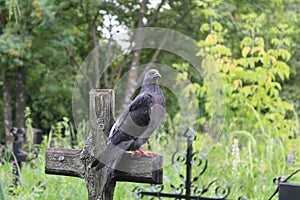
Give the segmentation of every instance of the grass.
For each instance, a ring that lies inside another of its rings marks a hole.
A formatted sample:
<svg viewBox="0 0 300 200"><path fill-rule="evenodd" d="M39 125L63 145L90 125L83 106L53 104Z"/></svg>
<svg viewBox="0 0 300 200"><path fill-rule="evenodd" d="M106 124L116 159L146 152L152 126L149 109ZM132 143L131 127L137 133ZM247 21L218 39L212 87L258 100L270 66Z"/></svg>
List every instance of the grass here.
<svg viewBox="0 0 300 200"><path fill-rule="evenodd" d="M254 200L267 199L273 194L277 186L273 183L273 179L280 176L287 176L300 167L299 157L300 149L299 150L300 139L287 140L285 141L280 138L271 137L268 133L250 133L246 131L236 131L229 134L229 136L216 144L214 150L208 155L209 163L208 168L200 178L197 184L200 188L208 184L215 179L227 180L230 185L231 192L228 199L237 199L242 195ZM132 189L141 184L123 183L118 183L115 194L115 199L122 199L125 194L126 199L132 199ZM179 176L174 171L170 165L164 169L164 175L170 180L173 185L178 186L183 183ZM194 150L201 150L204 145L211 143L211 138L207 135L200 135L194 143ZM173 192L165 180L165 185L166 192ZM199 168L193 167L193 177L199 172ZM299 175L297 175L289 182L299 182ZM216 197L215 196L213 187L210 192L206 196ZM295 156L292 162L287 160L292 154ZM149 191L151 191L151 187L142 185ZM151 197L145 197L142 199L151 199Z"/></svg>
<svg viewBox="0 0 300 200"><path fill-rule="evenodd" d="M3 188L7 199L33 200L46 199L79 199L86 199L87 195L87 191L85 185L84 180L77 178L61 176L46 175L44 172L44 152L45 148L41 148L41 152L37 159L30 163L26 163L23 167L18 186L14 186L12 182L14 178L12 174L13 168L11 164L7 162L0 166L0 172L3 183Z"/></svg>
<svg viewBox="0 0 300 200"><path fill-rule="evenodd" d="M205 186L215 179L227 180L231 188L229 199L236 199L240 196L246 196L250 199L267 199L275 190L277 186L272 183L273 178L280 176L286 176L290 174L300 166L300 148L299 150L300 139L290 139L285 140L272 136L266 132L262 133L252 133L245 131L236 131L229 133L214 145L214 149L208 155L209 164L207 169L195 184L200 188ZM44 174L44 154L47 142L39 148L41 151L37 159L26 163L23 167L19 186L13 186L12 182L13 178L12 171L12 166L8 161L0 166L0 176L3 183L3 189L7 199L20 199L24 200L39 199L76 199L80 200L87 199L87 190L83 179L51 175ZM115 199L134 199L132 191L136 186L143 186L148 191L152 191L148 184L144 184L119 182L116 187L115 194ZM174 186L178 187L183 182L170 164L164 168L164 174ZM207 135L198 135L197 140L193 143L194 151L201 151L205 146L213 144L213 140ZM192 175L195 177L200 170L196 165L193 169ZM165 179L165 192L173 192ZM214 196L213 187L207 195ZM181 166L181 173L185 175L184 166ZM299 175L290 181L293 181L299 181ZM151 199L149 196L142 199ZM183 150L187 147L182 146Z"/></svg>

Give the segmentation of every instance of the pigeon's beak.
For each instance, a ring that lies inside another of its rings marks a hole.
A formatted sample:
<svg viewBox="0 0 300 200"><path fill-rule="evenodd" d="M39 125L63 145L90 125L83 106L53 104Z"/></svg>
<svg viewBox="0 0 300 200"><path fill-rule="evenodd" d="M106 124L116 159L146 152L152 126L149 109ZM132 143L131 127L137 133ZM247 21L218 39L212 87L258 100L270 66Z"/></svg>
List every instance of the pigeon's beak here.
<svg viewBox="0 0 300 200"><path fill-rule="evenodd" d="M155 73L155 77L161 78L159 77L161 77L160 73L156 72L158 73Z"/></svg>

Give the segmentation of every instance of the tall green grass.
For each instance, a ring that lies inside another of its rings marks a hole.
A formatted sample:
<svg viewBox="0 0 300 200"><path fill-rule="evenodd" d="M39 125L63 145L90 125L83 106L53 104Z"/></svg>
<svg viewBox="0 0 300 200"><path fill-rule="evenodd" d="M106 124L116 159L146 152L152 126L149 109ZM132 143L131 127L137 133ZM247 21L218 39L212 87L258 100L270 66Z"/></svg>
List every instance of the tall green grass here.
<svg viewBox="0 0 300 200"><path fill-rule="evenodd" d="M0 175L2 180L4 193L5 193L6 199L35 200L42 199L40 200L49 199L77 199L79 200L86 199L87 195L87 191L85 185L84 180L77 178L62 176L46 175L44 171L45 156L45 146L40 146L40 153L37 159L36 159L31 162L24 163L19 179L19 183L16 187L13 183L14 176L12 173L13 169L12 164L8 161L2 165L0 165Z"/></svg>
<svg viewBox="0 0 300 200"><path fill-rule="evenodd" d="M245 196L252 200L268 199L276 189L277 185L273 184L273 179L280 176L287 176L292 173L295 169L300 168L299 156L300 150L300 139L284 140L280 138L273 137L268 133L252 133L245 131L236 131L231 133L227 133L227 136L218 141L214 148L208 155L208 168L195 184L201 188L208 184L215 179L226 180L230 185L230 194L227 198L232 199L236 199L241 196ZM131 195L133 188L142 184L122 183L118 183L115 194L115 199L123 199L124 194L127 200L133 198ZM178 186L184 183L175 172L171 165L164 169L164 175L170 180L173 185ZM199 135L194 143L194 151L200 151L206 145L212 143L212 138L208 135ZM169 192L174 193L171 189L169 184L165 181L165 192ZM214 187L204 196L216 197L214 193ZM193 176L200 172L201 168L193 167ZM290 182L299 182L300 174L291 179ZM151 188L143 184L142 186L151 192ZM293 162L287 159L293 155ZM182 166L182 172L185 176L184 170L184 166ZM151 197L145 197L142 199L151 199Z"/></svg>
<svg viewBox="0 0 300 200"><path fill-rule="evenodd" d="M226 180L230 185L231 191L228 199L236 199L240 196L246 196L250 199L267 199L275 190L277 186L272 183L273 178L280 176L287 176L300 167L300 138L291 139L279 137L266 131L266 128L260 126L260 129L251 132L242 130L224 133L219 141L214 141L209 134L198 134L196 139L193 144L194 151L200 151L205 150L209 152L208 156L208 168L195 184L201 189L215 179ZM49 138L45 138L44 142L39 146L40 152L38 157L29 162L24 163L18 187L13 185L14 178L12 174L13 168L8 158L4 164L0 164L0 177L2 181L2 188L7 199L29 200L34 199L73 199L82 200L87 199L87 190L83 179L53 175L46 175L44 172L45 156L45 150L50 144L50 140L52 133ZM115 194L115 200L134 199L132 191L136 186L144 186L149 192L151 189L148 184L118 182L116 187ZM184 182L174 170L170 163L164 169L164 175L169 180L165 182L165 188L164 192L173 192L168 181L177 187ZM196 176L202 168L195 166L191 175ZM185 174L185 166L177 166L184 176ZM187 145L183 142L179 149L185 151ZM205 195L214 197L213 188ZM62 145L70 144L60 137L60 141ZM289 181L299 182L299 175ZM172 157L171 152L166 151L168 155L163 155L166 157ZM77 148L82 148L83 143L81 142ZM154 151L159 143L152 146ZM145 197L142 199L151 199L151 197ZM81 137L78 141L85 141ZM163 145L171 145L169 142ZM213 148L210 152L206 150Z"/></svg>
<svg viewBox="0 0 300 200"><path fill-rule="evenodd" d="M224 139L216 144L214 149L208 156L209 163L208 168L197 182L200 188L207 184L214 179L225 179L230 183L231 187L230 199L235 199L239 196L244 195L251 199L265 199L273 193L277 186L272 183L273 178L290 174L295 169L300 166L299 152L299 139L284 141L269 136L265 134L256 134L255 138L254 135L244 131L237 131L232 133L228 139ZM43 146L37 159L30 163L25 163L20 176L20 182L18 186L13 186L12 182L13 178L12 171L13 169L11 164L7 162L0 166L0 174L3 184L3 189L7 199L81 199L87 199L87 190L83 179L51 175L44 174L44 153L45 149ZM147 188L148 184L128 183L120 183L117 184L115 192L115 199L133 199L132 190L136 187L141 185ZM175 172L171 165L164 168L164 175L170 180L173 185L178 186L183 182ZM194 143L194 150L201 150L201 146L206 145L211 140L209 135L199 135L197 139ZM165 188L166 192L173 192L165 180ZM197 167L193 167L193 175L195 176L199 170ZM294 159L291 163L288 163L288 159L293 153ZM182 172L184 176L184 166L182 166ZM293 180L299 182L299 175L297 181L297 177ZM142 199L151 199L149 196ZM211 192L209 196L215 195Z"/></svg>

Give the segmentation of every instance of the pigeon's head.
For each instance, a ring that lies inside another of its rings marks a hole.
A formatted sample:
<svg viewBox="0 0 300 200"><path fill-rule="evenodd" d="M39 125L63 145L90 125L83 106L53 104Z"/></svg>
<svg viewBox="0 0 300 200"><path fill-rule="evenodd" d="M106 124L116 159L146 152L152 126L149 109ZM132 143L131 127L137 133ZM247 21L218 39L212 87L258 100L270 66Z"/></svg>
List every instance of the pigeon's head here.
<svg viewBox="0 0 300 200"><path fill-rule="evenodd" d="M158 70L154 69L150 69L145 75L144 79L144 83L156 83L157 81L161 76Z"/></svg>

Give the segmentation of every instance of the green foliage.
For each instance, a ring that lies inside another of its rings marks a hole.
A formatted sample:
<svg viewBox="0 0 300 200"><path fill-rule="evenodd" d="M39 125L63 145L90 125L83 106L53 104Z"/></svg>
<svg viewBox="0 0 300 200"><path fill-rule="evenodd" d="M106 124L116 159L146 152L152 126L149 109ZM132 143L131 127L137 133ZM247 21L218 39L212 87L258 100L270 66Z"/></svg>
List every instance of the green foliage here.
<svg viewBox="0 0 300 200"><path fill-rule="evenodd" d="M233 199L241 195L247 196L251 199L264 199L272 194L277 186L272 183L273 178L279 175L288 175L296 168L292 167L300 164L300 159L294 160L294 164L285 162L293 155L297 155L300 153L297 144L299 140L276 140L271 135L267 135L260 133L254 136L249 132L245 131L235 131L229 134L232 136L226 141L221 141L215 145L215 150L208 155L209 162L209 166L206 172L198 182L200 187L207 184L215 178L225 179L231 184L231 195L228 197ZM40 146L41 151L39 157L31 164L25 164L22 171L19 187L12 187L12 166L8 162L0 166L0 171L5 193L8 199L63 199L87 199L87 190L84 181L80 179L69 177L48 175L44 174L44 153L47 141ZM115 194L115 199L133 199L132 191L135 187L143 185L146 189L148 184L126 183L117 183ZM207 134L198 135L198 137L194 144L195 151L200 150L202 146L214 144L214 140ZM170 166L164 167L164 175L175 185L180 185L181 179L174 173L174 169ZM172 192L165 179L165 191ZM193 175L197 173L199 169L195 167ZM184 164L180 168L184 174ZM182 151L187 147L183 144ZM150 199L148 196L142 199Z"/></svg>
<svg viewBox="0 0 300 200"><path fill-rule="evenodd" d="M201 188L208 184L215 179L226 180L230 184L231 192L227 199L235 199L240 196L246 196L250 199L266 199L271 196L278 185L273 184L272 179L281 175L287 176L293 172L299 164L299 159L295 160L291 160L296 155L300 153L297 143L300 143L299 139L295 140L282 140L274 138L271 134L267 134L259 133L254 136L251 132L243 131L234 131L229 133L230 137L225 140L220 141L216 144L209 134L199 134L194 144L194 151L201 151L203 146L215 145L214 150L208 154L208 167L204 174L200 178L197 185ZM118 183L115 193L115 199L122 199L123 196L129 199L133 198L132 193L133 188L140 186L144 186L148 192L152 189L145 184L127 183ZM178 174L174 172L173 166L166 166L164 169L164 175L167 179L164 180L164 192L168 192L173 193L168 181L177 187L183 183ZM202 169L203 165L199 167L194 166L192 176L195 176ZM185 165L176 165L182 173L185 174ZM210 197L214 197L214 188L211 188L211 193L204 195ZM299 175L290 180L292 182L297 182ZM186 147L183 143L181 151L184 151ZM143 199L151 199L151 197L144 196Z"/></svg>
<svg viewBox="0 0 300 200"><path fill-rule="evenodd" d="M151 26L170 28L184 33L197 40L200 48L199 55L204 57L202 64L204 73L203 81L196 76L190 65L166 52L160 53L158 61L171 66L182 73L176 78L178 82L187 79L192 82L182 91L185 97L196 96L190 103L190 107L198 105L201 113L198 122L202 127L206 123L213 127L218 125L211 121L213 114L211 110L217 106L212 101L210 88L214 83L213 74L217 71L222 77L223 85L213 85L214 89L222 89L227 110L222 138L218 142L209 132L198 130L199 134L194 146L196 150L210 150L213 145L215 147L209 154L209 169L201 179L200 184L206 184L214 178L223 178L228 180L232 189L230 198L234 199L242 194L252 199L264 199L274 191L275 187L272 183L272 179L277 176L290 174L300 163L299 154L299 128L299 120L297 116L300 112L299 83L299 32L299 0L258 0L251 1L239 0L219 1L207 0L194 0L192 1L170 1L157 10L159 5L147 9L144 19L145 23L152 22ZM72 119L71 106L71 91L76 73L80 64L94 46L91 28L100 28L95 33L97 39L96 44L106 38L105 29L110 29L103 22L106 16L114 17L116 23L131 29L137 26L141 5L134 2L122 1L115 3L103 1L51 1L47 0L35 1L23 1L11 0L0 3L0 14L12 18L7 21L2 16L0 26L0 65L8 65L7 69L1 68L1 72L13 74L16 67L26 67L27 73L26 88L28 92L26 101L30 108L26 110L26 123L29 133L28 148L32 150L32 126L49 130L50 134L40 147L40 156L24 165L19 186L10 188L12 184L12 166L7 162L0 165L0 175L4 185L3 190L10 199L87 199L87 191L83 180L59 176L44 175L44 150L56 137L54 146L63 147L73 146L69 139L61 137L61 130L65 128L67 136L73 134L69 123ZM180 122L179 104L173 102L174 96L165 89L169 114L166 115L165 131L153 137L150 146L155 150L169 145ZM109 70L109 79L100 81L100 87L112 87L129 67L132 55L127 55L112 63ZM114 199L132 199L131 189L140 184L118 183ZM164 168L164 175L175 184L179 183L171 166ZM155 52L150 49L142 53L140 63L146 63L150 61ZM83 148L84 136L80 133L76 147ZM78 132L86 133L87 128L85 123L78 125ZM0 99L0 107L5 106ZM1 87L4 81L0 80Z"/></svg>
<svg viewBox="0 0 300 200"><path fill-rule="evenodd" d="M211 110L216 106L212 104L211 94L208 89L212 84L216 84L213 79L214 70L217 69L223 80L222 90L226 103L226 116L223 137L215 145L210 134L199 137L195 146L198 150L202 150L210 146L215 146L209 155L209 160L214 169L223 169L208 174L208 180L223 177L231 183L233 189L231 198L236 198L241 195L247 196L251 199L264 199L274 192L274 186L270 184L272 179L279 174L290 174L299 164L298 155L300 150L295 147L299 144L299 139L289 139L299 135L299 122L298 115L293 104L287 101L287 96L283 99L281 93L284 84L290 77L290 63L292 58L291 47L291 39L288 35L292 32L290 26L284 23L279 23L270 27L266 25L269 20L264 13L254 12L239 15L242 31L234 34L239 35L240 41L237 36L230 38L235 40L233 45L239 48L231 48L233 43L227 38L230 27L223 23L218 14L221 4L216 5L206 4L211 8L207 10L208 23L204 23L199 30L203 33L204 39L199 41L200 50L198 54L203 57L202 66L204 73L204 82L193 83L185 89L186 94L196 94L204 105L205 116L198 120L201 126L212 118ZM178 63L175 67L183 71L179 78L188 79L189 69ZM212 121L209 126L217 126ZM269 33L265 34L268 29Z"/></svg>
<svg viewBox="0 0 300 200"><path fill-rule="evenodd" d="M8 162L0 166L1 170L1 177L3 181L3 185L5 193L7 199L72 199L86 199L87 195L87 192L85 184L83 180L76 178L60 176L45 175L44 170L44 164L45 162L44 157L45 153L46 143L44 143L40 148L40 154L38 158L32 163L23 165L22 172L20 178L20 186L13 186L12 183L13 178L12 171L13 170L12 165Z"/></svg>
<svg viewBox="0 0 300 200"><path fill-rule="evenodd" d="M276 185L272 183L273 178L283 175L291 174L299 163L299 161L288 159L299 153L299 149L295 146L300 140L294 140L274 138L271 133L262 133L253 134L252 132L244 131L234 131L227 134L228 138L217 143L214 150L208 155L209 163L209 168L207 173L202 178L202 184L216 178L226 179L231 184L231 194L228 198L233 199L239 196L246 196L250 199L266 199L275 191ZM207 143L210 139L210 135L203 135L198 138L194 145L196 149ZM297 181L297 176L290 182Z"/></svg>
<svg viewBox="0 0 300 200"><path fill-rule="evenodd" d="M23 164L22 170L19 179L19 183L17 186L13 185L14 174L12 174L13 170L13 166L8 157L4 164L0 164L0 171L1 179L3 182L3 190L7 199L55 199L77 199L79 200L87 198L87 191L84 180L70 177L46 175L44 171L45 157L45 150L49 145L52 138L51 136L44 138L42 145L33 145L33 141L32 120L30 114L30 109L26 107L26 117L27 139L26 149L29 153L27 157L27 161ZM70 137L63 138L59 137L57 141L60 143L61 147L70 148L68 141ZM58 127L64 126L68 129L68 119L64 117L64 121L59 124ZM39 155L35 158L32 153L35 146L39 149Z"/></svg>
<svg viewBox="0 0 300 200"><path fill-rule="evenodd" d="M277 136L287 138L291 132L297 132L297 119L295 115L291 115L288 113L294 113L294 106L291 104L282 100L280 96L281 82L289 78L290 70L287 63L291 57L290 52L283 47L289 44L287 41L278 43L279 39L275 37L272 40L276 48L272 49L266 49L264 38L256 36L264 26L265 20L264 14L258 16L254 13L242 16L244 23L244 32L250 34L241 40L240 44L241 52L236 55L227 47L223 36L227 31L221 24L216 21L210 21L210 24L203 24L200 30L208 33L205 39L199 42L201 49L198 54L204 57L202 65L206 77L202 87L192 85L187 88L190 92L196 94L201 98L205 98L205 108L208 115L212 108L210 96L206 89L209 84L215 84L214 82L208 81L213 73L211 65L216 66L223 80L223 91L226 98L226 106L227 110L225 126L227 130L250 130L254 133L263 132L267 132Z"/></svg>

